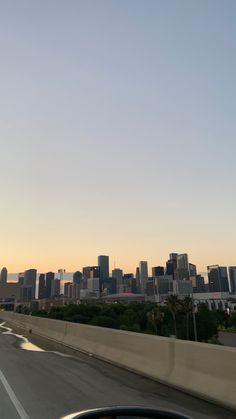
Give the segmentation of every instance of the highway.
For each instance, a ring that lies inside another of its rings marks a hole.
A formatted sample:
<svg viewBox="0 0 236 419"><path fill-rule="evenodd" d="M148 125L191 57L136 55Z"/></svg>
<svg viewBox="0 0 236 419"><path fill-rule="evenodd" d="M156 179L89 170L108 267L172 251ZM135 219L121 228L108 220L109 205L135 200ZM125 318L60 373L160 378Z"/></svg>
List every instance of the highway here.
<svg viewBox="0 0 236 419"><path fill-rule="evenodd" d="M9 334L5 334L6 330L0 327L0 419L57 419L67 414L87 408L115 405L142 405L154 407L161 407L176 410L197 419L222 418L235 418L235 413L185 394L181 392L99 360L84 354L65 349L60 345L52 343L45 339L30 335L30 341L39 348L22 349L21 345L24 341L20 338ZM22 334L21 330L13 329L14 333Z"/></svg>

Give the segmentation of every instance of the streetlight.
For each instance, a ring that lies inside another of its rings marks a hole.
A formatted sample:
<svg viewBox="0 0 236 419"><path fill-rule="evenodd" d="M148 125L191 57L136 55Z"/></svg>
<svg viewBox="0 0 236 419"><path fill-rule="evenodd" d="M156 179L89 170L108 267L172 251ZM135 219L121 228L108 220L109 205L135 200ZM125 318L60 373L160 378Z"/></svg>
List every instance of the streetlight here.
<svg viewBox="0 0 236 419"><path fill-rule="evenodd" d="M193 321L194 333L194 337L195 341L198 341L197 334L196 318L195 313L195 308L194 304L193 293L192 294L192 307Z"/></svg>

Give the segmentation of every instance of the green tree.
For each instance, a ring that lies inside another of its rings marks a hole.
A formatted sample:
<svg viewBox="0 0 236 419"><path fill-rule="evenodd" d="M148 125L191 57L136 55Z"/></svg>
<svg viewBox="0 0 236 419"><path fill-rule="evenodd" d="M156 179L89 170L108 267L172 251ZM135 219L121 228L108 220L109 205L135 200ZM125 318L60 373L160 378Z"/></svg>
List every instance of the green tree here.
<svg viewBox="0 0 236 419"><path fill-rule="evenodd" d="M214 314L214 312L210 311L206 305L205 304L201 304L198 306L198 310L196 314L196 318L198 329L197 327L198 333L198 337L199 341L208 342L208 340L215 336L217 337L218 332L217 329L217 323L216 318Z"/></svg>
<svg viewBox="0 0 236 419"><path fill-rule="evenodd" d="M190 338L190 326L189 324L190 314L192 311L192 306L193 302L191 297L187 296L180 302L180 304L181 306L186 318L186 339L189 340Z"/></svg>
<svg viewBox="0 0 236 419"><path fill-rule="evenodd" d="M155 308L154 308L146 314L147 316L148 321L152 324L155 330L155 333L158 334L158 327L164 320L164 313L159 306Z"/></svg>
<svg viewBox="0 0 236 419"><path fill-rule="evenodd" d="M119 322L116 320L110 317L101 315L100 316L96 316L91 320L89 324L96 326L111 328L117 329L118 327L119 329Z"/></svg>
<svg viewBox="0 0 236 419"><path fill-rule="evenodd" d="M174 330L176 338L178 337L177 331L177 327L176 316L180 308L180 303L178 297L175 295L170 295L166 300L166 304L172 316L174 328Z"/></svg>

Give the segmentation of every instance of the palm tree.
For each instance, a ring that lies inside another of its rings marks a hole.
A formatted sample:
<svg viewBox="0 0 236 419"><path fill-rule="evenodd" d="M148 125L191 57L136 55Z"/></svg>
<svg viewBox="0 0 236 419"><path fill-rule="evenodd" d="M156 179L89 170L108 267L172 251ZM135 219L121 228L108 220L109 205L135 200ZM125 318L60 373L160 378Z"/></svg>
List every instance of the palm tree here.
<svg viewBox="0 0 236 419"><path fill-rule="evenodd" d="M186 296L181 302L182 309L186 316L186 339L189 340L189 320L190 314L192 311L192 298L190 296Z"/></svg>
<svg viewBox="0 0 236 419"><path fill-rule="evenodd" d="M180 306L180 303L177 296L175 295L170 295L166 300L166 304L168 308L172 315L174 325L174 329L176 338L177 338L177 328L176 319L176 315L179 310Z"/></svg>
<svg viewBox="0 0 236 419"><path fill-rule="evenodd" d="M155 329L156 334L159 334L157 333L158 331L157 326L161 323L163 322L164 318L164 312L159 308L161 307L155 307L157 308L153 308L150 312L147 313L147 317L150 322L151 323L152 323Z"/></svg>

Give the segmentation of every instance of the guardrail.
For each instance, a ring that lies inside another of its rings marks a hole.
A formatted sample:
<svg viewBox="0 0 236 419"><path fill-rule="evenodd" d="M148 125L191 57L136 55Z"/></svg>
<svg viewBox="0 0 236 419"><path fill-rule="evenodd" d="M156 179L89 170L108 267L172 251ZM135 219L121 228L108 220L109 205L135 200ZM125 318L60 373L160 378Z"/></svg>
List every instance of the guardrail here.
<svg viewBox="0 0 236 419"><path fill-rule="evenodd" d="M0 312L0 318L25 330L31 329L33 333L55 341L83 352L92 354L97 357L140 374L178 388L184 391L226 406L236 410L236 350L233 348L195 342L179 340L137 333L80 324L24 315L11 312Z"/></svg>

